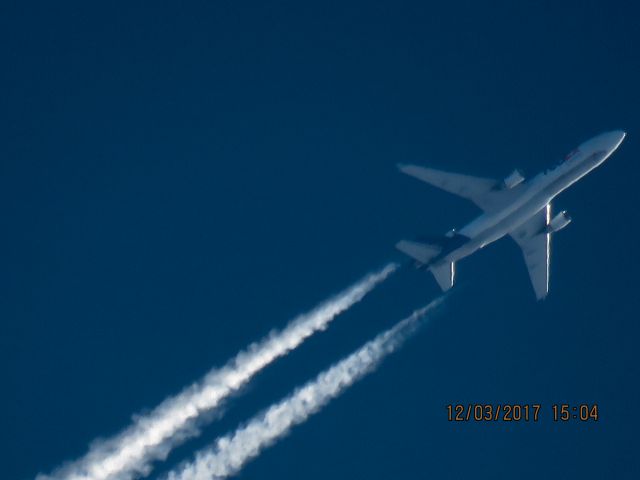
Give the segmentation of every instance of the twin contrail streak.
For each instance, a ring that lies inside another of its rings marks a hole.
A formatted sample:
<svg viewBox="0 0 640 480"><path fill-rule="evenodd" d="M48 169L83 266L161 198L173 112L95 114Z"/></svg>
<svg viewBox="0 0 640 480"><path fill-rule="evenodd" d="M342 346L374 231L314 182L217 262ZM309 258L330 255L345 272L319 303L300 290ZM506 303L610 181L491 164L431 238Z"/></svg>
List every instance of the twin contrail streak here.
<svg viewBox="0 0 640 480"><path fill-rule="evenodd" d="M250 460L259 455L261 451L288 433L292 427L305 421L308 417L317 412L332 399L339 395L355 382L373 370L385 356L397 349L421 324L421 320L429 311L442 302L443 296L417 311L388 330L380 334L355 352L320 374L316 379L297 389L290 396L275 404L235 431L217 440L213 446L198 453L192 463L185 464L168 474L164 480L208 480L225 478L238 472Z"/></svg>
<svg viewBox="0 0 640 480"><path fill-rule="evenodd" d="M321 304L313 310L294 319L282 331L274 331L262 340L251 345L221 368L212 370L200 381L187 388L176 396L168 398L148 414L135 417L133 424L112 438L94 443L84 457L61 467L51 475L39 475L36 480L127 480L150 473L152 461L165 459L170 450L188 438L199 433L198 428L208 415L225 399L245 385L257 373L276 359L290 352L315 332L322 330L339 314L361 300L365 295L397 269L397 264L389 264L379 271L369 275L346 290Z"/></svg>

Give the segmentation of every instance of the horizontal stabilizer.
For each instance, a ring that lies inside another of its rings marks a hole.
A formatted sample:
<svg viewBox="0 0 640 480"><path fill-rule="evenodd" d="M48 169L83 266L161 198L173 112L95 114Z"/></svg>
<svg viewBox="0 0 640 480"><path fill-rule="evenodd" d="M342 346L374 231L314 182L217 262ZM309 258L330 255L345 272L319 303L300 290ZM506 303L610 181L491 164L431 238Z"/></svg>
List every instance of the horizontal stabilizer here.
<svg viewBox="0 0 640 480"><path fill-rule="evenodd" d="M440 246L417 242L402 240L395 245L397 249L410 257L424 264L428 263L441 252L442 248Z"/></svg>
<svg viewBox="0 0 640 480"><path fill-rule="evenodd" d="M454 285L455 279L455 263L451 262L447 262L443 263L440 263L429 268L430 272L431 271L440 287L444 291L448 290Z"/></svg>

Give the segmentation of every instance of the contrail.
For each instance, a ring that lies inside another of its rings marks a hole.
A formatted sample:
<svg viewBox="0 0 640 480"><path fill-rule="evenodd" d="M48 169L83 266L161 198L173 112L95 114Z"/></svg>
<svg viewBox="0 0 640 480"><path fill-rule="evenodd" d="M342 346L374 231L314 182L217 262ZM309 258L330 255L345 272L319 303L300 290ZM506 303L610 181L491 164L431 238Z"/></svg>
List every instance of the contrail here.
<svg viewBox="0 0 640 480"><path fill-rule="evenodd" d="M290 396L275 404L235 431L217 440L213 446L198 453L192 463L184 464L177 469L168 473L164 480L208 480L225 478L238 472L250 460L260 454L261 451L289 433L292 427L305 421L308 417L317 412L331 400L339 395L355 382L373 370L385 356L397 349L419 327L424 316L432 309L441 303L445 297L440 297L390 329L380 334L355 352L320 374L316 379L297 389Z"/></svg>
<svg viewBox="0 0 640 480"><path fill-rule="evenodd" d="M131 425L111 438L95 442L84 457L60 467L50 475L39 474L35 480L130 480L141 475L147 475L151 470L152 461L165 459L171 449L199 432L198 428L221 402L242 387L257 373L276 359L291 351L315 332L322 330L339 314L358 302L369 292L399 267L392 262L377 272L368 275L358 282L339 294L322 303L313 310L294 319L281 331L273 331L260 341L253 344L238 354L220 369L213 369L200 381L188 387L179 394L168 398L148 414L135 417Z"/></svg>

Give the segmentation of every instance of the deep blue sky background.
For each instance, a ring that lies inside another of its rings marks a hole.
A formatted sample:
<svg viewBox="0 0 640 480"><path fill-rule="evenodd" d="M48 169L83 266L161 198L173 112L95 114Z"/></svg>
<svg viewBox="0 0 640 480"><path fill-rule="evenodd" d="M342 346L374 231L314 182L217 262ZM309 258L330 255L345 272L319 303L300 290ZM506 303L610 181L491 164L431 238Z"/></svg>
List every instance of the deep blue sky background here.
<svg viewBox="0 0 640 480"><path fill-rule="evenodd" d="M85 452L89 441L125 427L131 414L152 407L256 339L393 258L397 239L459 227L478 213L472 205L397 173L396 162L414 162L478 175L504 177L516 166L530 176L556 162L576 145L601 131L624 128L629 134L619 151L603 166L556 200L556 208L567 209L575 221L554 239L551 294L546 302L536 304L521 255L513 242L504 240L459 264L458 279L464 286L429 327L373 374L247 467L239 478L635 478L639 476L638 406L640 402L638 260L639 10L632 2L401 2L54 2L4 1L0 6L1 89L0 184L2 267L0 295L0 451L4 479L29 479ZM190 457L195 449L232 428L438 294L436 283L424 273L404 270L303 347L267 370L203 437L177 450L156 473ZM543 403L539 424L450 424L444 405L457 402ZM599 403L601 420L594 424L555 424L549 419L552 402Z"/></svg>

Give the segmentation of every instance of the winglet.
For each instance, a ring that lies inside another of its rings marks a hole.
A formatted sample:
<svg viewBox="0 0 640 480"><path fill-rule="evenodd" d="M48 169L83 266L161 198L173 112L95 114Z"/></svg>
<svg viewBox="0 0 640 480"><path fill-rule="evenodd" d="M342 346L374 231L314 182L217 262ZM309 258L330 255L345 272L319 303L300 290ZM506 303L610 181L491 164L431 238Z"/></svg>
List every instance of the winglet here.
<svg viewBox="0 0 640 480"><path fill-rule="evenodd" d="M455 281L455 262L447 262L443 263L440 263L429 268L440 287L443 291L447 291L454 285Z"/></svg>

